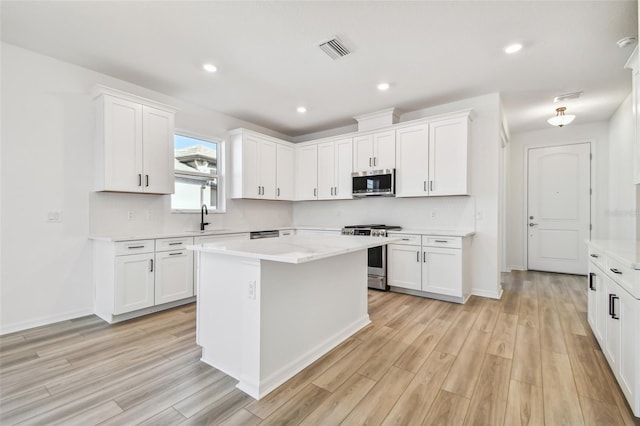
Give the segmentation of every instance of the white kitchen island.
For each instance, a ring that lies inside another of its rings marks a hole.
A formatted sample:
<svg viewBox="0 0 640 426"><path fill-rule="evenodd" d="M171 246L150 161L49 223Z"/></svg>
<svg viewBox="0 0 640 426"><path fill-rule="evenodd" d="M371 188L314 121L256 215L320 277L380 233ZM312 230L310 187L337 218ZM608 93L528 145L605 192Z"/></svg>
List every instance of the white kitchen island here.
<svg viewBox="0 0 640 426"><path fill-rule="evenodd" d="M202 348L202 361L239 380L237 387L254 398L261 398L369 323L367 304L367 248L397 242L398 238L300 235L287 237L241 241L229 241L187 247L196 251L198 264L197 279L197 342Z"/></svg>

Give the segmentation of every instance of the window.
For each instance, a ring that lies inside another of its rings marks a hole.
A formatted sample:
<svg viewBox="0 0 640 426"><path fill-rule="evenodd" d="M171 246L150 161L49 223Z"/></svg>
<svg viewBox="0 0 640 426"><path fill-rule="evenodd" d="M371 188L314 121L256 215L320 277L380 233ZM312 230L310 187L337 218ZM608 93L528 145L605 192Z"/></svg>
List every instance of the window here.
<svg viewBox="0 0 640 426"><path fill-rule="evenodd" d="M174 146L175 158L174 162L175 178L175 192L171 197L171 208L175 211L199 211L202 205L206 204L209 210L223 211L224 191L222 171L223 162L222 157L222 142L202 139L177 133L174 137Z"/></svg>

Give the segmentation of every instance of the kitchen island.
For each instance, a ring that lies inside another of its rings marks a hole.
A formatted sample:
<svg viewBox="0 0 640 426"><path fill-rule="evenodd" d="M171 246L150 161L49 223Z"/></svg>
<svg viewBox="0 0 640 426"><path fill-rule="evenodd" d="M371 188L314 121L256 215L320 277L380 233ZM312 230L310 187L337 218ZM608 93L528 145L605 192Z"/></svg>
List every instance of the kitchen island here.
<svg viewBox="0 0 640 426"><path fill-rule="evenodd" d="M306 235L244 241L225 241L218 243L189 246L197 255L197 280L198 292L196 341L202 348L202 361L239 380L237 387L254 398L260 399L370 322L367 309L367 249L397 241L393 238Z"/></svg>

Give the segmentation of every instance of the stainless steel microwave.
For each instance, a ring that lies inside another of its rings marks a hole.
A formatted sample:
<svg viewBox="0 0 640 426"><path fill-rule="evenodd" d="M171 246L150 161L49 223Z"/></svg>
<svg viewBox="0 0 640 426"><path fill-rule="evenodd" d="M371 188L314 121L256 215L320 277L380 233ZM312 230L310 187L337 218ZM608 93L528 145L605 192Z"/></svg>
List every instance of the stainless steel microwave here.
<svg viewBox="0 0 640 426"><path fill-rule="evenodd" d="M375 170L352 173L352 194L354 198L357 198L371 196L395 196L395 169L384 169L382 170Z"/></svg>

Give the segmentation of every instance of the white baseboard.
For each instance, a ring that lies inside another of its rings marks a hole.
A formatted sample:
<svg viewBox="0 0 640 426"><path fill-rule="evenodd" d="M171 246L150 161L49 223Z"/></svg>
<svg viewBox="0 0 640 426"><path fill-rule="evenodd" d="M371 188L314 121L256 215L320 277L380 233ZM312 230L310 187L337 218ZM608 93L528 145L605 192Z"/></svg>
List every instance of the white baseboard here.
<svg viewBox="0 0 640 426"><path fill-rule="evenodd" d="M520 265L513 265L509 266L509 268L510 271L516 270L519 271L526 271L528 270L527 267Z"/></svg>
<svg viewBox="0 0 640 426"><path fill-rule="evenodd" d="M59 322L74 319L85 316L94 314L93 307L88 307L80 310L67 312L55 315L42 317L14 323L10 324L3 324L0 328L0 335L26 330L32 328L48 325Z"/></svg>
<svg viewBox="0 0 640 426"><path fill-rule="evenodd" d="M490 291L482 289L472 289L472 294L477 296L495 299L500 299L504 290L501 289L493 291Z"/></svg>

